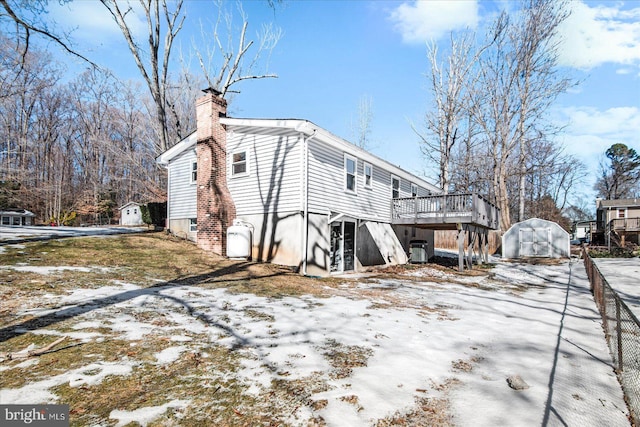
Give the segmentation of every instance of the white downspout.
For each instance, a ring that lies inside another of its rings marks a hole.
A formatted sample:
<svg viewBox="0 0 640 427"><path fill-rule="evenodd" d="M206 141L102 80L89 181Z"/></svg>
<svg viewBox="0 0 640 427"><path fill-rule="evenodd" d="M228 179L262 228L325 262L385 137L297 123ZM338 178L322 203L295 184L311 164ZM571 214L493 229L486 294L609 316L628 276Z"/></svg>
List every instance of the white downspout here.
<svg viewBox="0 0 640 427"><path fill-rule="evenodd" d="M167 206L166 213L167 219L166 217L165 223L166 231L169 232L171 231L170 226L171 222L170 221L170 204L171 196L170 198L171 180L171 172L168 166L168 165L165 167L167 171Z"/></svg>
<svg viewBox="0 0 640 427"><path fill-rule="evenodd" d="M308 228L309 224L308 215L308 169L308 142L317 134L317 129L314 129L312 134L305 138L305 134L301 133L303 143L302 147L303 151L302 160L302 206L303 215L302 228L302 271L302 275L307 275L308 240Z"/></svg>

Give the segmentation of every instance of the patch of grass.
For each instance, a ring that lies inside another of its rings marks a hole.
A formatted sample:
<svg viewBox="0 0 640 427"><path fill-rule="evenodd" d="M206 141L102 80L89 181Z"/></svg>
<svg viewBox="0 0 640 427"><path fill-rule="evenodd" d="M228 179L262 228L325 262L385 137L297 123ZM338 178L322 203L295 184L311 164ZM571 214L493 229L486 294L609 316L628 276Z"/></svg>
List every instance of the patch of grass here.
<svg viewBox="0 0 640 427"><path fill-rule="evenodd" d="M410 426L432 426L447 427L455 425L453 418L450 413L450 405L448 399L444 398L417 398L416 403L412 409L405 413L398 412L392 416L379 420L375 423L375 427Z"/></svg>
<svg viewBox="0 0 640 427"><path fill-rule="evenodd" d="M325 357L334 370L330 373L330 377L334 379L343 379L351 376L353 368L362 367L366 367L368 359L374 354L372 349L360 346L351 346L340 343L332 339L327 340L322 348L324 357Z"/></svg>

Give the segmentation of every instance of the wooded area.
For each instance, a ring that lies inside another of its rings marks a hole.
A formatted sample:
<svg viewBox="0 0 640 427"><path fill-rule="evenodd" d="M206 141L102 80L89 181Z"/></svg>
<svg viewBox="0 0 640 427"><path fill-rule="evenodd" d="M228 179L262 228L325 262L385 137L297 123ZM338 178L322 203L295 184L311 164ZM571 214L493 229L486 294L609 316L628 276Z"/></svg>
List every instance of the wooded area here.
<svg viewBox="0 0 640 427"><path fill-rule="evenodd" d="M44 20L48 0L36 0L26 4L10 0L0 0L0 20L9 29L0 36L0 208L29 209L43 222L69 223L75 219L82 223L107 223L113 219L116 208L130 201L145 203L162 201L165 197L166 173L155 164L155 157L195 130L195 100L204 88L212 85L222 93L228 93L233 86L244 80L275 77L275 73L259 73L261 55L274 48L281 36L278 29L267 25L256 35L257 47L247 33L248 19L239 3L229 7L221 2L210 2L217 17L213 22L201 22L204 51L193 49L190 55L198 59L201 75L189 73L187 60L180 57L180 71L170 72L173 45L185 19L181 1L139 0L148 32L137 40L125 17L133 11L131 3L100 0L121 31L142 78L142 83L118 80L109 70L100 67L76 50L65 34L59 33ZM70 81L63 80L64 66L31 41L35 38L46 39L87 64L87 70ZM242 24L239 31L234 31L234 6ZM279 0L267 2L273 9Z"/></svg>

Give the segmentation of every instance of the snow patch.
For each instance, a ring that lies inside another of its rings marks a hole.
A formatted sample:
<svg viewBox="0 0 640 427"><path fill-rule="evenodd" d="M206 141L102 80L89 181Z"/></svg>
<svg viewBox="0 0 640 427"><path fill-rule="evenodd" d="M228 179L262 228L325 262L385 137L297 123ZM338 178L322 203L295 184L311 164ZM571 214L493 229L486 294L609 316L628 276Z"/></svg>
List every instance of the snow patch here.
<svg viewBox="0 0 640 427"><path fill-rule="evenodd" d="M162 365L169 364L177 360L183 352L188 351L187 347L183 346L175 346L173 347L169 347L154 355L156 357L158 365Z"/></svg>
<svg viewBox="0 0 640 427"><path fill-rule="evenodd" d="M100 383L103 379L109 375L129 375L136 364L130 362L122 361L120 362L107 362L95 363L73 370L36 382L31 382L20 388L14 389L0 389L0 401L4 404L35 404L56 403L57 397L48 390L53 387L67 383L72 387L77 387L85 384L90 386Z"/></svg>
<svg viewBox="0 0 640 427"><path fill-rule="evenodd" d="M109 418L119 420L115 427L122 427L134 422L138 423L143 427L162 416L169 408L176 409L183 409L187 407L190 402L189 400L174 400L163 405L151 407L140 408L133 411L114 410L110 413Z"/></svg>

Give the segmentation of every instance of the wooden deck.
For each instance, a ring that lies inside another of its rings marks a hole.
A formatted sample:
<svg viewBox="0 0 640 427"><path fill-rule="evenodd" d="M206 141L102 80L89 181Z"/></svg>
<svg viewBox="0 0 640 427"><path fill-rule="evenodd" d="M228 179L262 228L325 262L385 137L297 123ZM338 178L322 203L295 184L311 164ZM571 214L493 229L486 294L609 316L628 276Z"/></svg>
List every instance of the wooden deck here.
<svg viewBox="0 0 640 427"><path fill-rule="evenodd" d="M499 229L499 209L483 197L474 193L465 193L420 197L392 199L392 224L399 225L409 225L424 228L444 230L449 229L453 230L459 229L460 225L464 225L493 230Z"/></svg>
<svg viewBox="0 0 640 427"><path fill-rule="evenodd" d="M610 222L610 226L611 230L615 230L617 232L640 232L640 218L621 218L619 219L614 219Z"/></svg>

